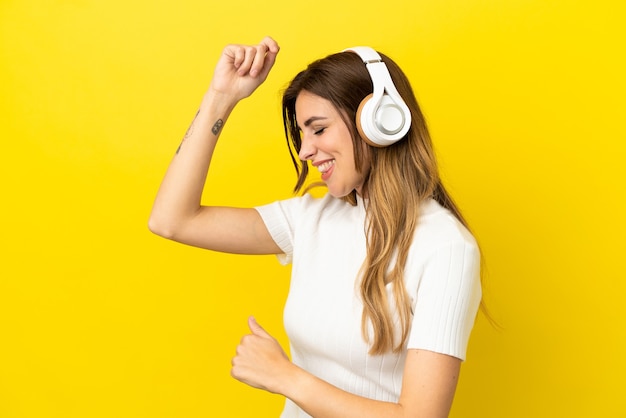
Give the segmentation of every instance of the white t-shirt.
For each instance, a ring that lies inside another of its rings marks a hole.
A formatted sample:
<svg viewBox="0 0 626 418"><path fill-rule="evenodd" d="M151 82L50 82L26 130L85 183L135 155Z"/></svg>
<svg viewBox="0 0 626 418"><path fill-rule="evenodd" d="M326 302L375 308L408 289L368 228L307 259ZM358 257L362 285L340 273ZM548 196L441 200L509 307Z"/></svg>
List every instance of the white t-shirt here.
<svg viewBox="0 0 626 418"><path fill-rule="evenodd" d="M383 401L397 402L400 394L406 351L370 356L361 332L362 304L360 299L358 275L366 254L364 201L359 198L357 207L327 194L323 199L307 195L277 202L257 208L274 240L284 253L278 256L282 264L292 263L292 277L284 314L285 329L290 341L292 361L314 375L344 390L362 396ZM453 356L464 360L469 337L481 298L479 250L476 241L463 225L448 211L432 199L423 205L405 269L405 285L411 300L413 317L406 348L422 349ZM309 417L288 399L282 418ZM389 288L390 302L393 297Z"/></svg>

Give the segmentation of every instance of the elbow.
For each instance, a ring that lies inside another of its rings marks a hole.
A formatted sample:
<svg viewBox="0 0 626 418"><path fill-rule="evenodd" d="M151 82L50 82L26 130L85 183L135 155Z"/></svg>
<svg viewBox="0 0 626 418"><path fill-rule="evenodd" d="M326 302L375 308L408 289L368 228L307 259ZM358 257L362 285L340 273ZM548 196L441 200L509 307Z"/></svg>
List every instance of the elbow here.
<svg viewBox="0 0 626 418"><path fill-rule="evenodd" d="M174 239L176 233L176 229L175 224L166 218L161 217L156 215L157 214L152 213L148 221L148 229L153 233L161 237L168 239Z"/></svg>

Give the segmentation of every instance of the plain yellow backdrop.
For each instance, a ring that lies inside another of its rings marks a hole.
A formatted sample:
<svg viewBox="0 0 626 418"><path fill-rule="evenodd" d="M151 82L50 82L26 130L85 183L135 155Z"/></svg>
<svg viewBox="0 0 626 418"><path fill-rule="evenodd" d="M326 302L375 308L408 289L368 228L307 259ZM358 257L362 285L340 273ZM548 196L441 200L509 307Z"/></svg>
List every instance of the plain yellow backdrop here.
<svg viewBox="0 0 626 418"><path fill-rule="evenodd" d="M226 43L253 43L271 34L283 48L267 83L237 109L224 129L209 183L213 191L206 203L257 205L290 196L295 177L284 145L279 104L280 90L307 62L350 46L368 44L390 55L407 71L430 125L444 177L482 244L488 266L486 300L503 330L495 329L479 314L451 417L624 417L623 377L626 372L626 306L624 296L626 112L624 2L620 0L413 0L380 2L368 0L297 2L272 0L255 2L94 0L0 0L0 196L0 418L110 418L277 417L282 398L246 387L229 377L230 360L251 313L286 346L281 317L290 272L273 258L216 254L169 242L148 233L147 218L158 184L205 91L221 49Z"/></svg>

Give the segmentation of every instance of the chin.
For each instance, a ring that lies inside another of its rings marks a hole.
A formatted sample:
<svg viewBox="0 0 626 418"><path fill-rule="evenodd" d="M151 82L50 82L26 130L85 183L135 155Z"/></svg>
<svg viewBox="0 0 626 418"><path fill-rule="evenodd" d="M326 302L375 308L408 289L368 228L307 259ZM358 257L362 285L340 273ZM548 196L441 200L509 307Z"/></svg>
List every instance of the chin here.
<svg viewBox="0 0 626 418"><path fill-rule="evenodd" d="M355 186L349 184L337 185L340 187L334 187L326 182L327 193L336 198L343 198L349 195L354 192L360 195L361 185L359 184Z"/></svg>
<svg viewBox="0 0 626 418"><path fill-rule="evenodd" d="M333 190L329 188L328 191L328 193L332 196L336 198L342 198L351 193L349 192Z"/></svg>
<svg viewBox="0 0 626 418"><path fill-rule="evenodd" d="M349 190L334 190L330 188L328 188L328 193L332 196L336 198L343 198L351 194L354 190L355 189Z"/></svg>

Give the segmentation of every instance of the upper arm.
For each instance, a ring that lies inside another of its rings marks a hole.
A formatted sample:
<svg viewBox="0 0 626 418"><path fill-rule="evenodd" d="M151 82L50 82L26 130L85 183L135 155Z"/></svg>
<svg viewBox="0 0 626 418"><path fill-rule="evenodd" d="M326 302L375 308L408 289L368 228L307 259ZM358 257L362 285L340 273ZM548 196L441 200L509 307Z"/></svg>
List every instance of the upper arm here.
<svg viewBox="0 0 626 418"><path fill-rule="evenodd" d="M461 360L455 357L426 350L409 349L406 358L401 395L399 401L403 408L405 417L443 418L448 416L454 396L460 372Z"/></svg>
<svg viewBox="0 0 626 418"><path fill-rule="evenodd" d="M216 251L245 254L278 254L282 252L271 236L259 213L254 208L240 208L213 206L201 206L194 215L180 222L170 231L160 231L156 228L149 228L157 234L181 243Z"/></svg>

